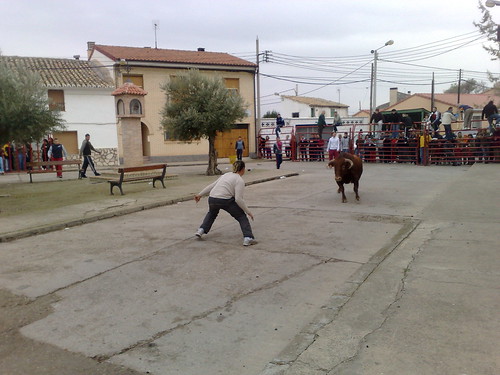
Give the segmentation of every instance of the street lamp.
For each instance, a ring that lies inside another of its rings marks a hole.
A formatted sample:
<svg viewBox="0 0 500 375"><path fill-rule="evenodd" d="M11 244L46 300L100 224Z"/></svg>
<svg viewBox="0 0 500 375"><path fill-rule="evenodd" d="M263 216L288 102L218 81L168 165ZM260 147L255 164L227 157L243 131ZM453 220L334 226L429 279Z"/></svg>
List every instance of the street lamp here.
<svg viewBox="0 0 500 375"><path fill-rule="evenodd" d="M386 46L394 44L394 40L389 40L382 46L377 49L373 50L371 50L371 53L374 54L374 59L372 73L371 86L372 100L371 104L370 113L374 113L373 112L376 108L376 97L377 75L377 68L378 54L378 50Z"/></svg>
<svg viewBox="0 0 500 375"><path fill-rule="evenodd" d="M485 4L487 7L491 7L500 6L500 1L496 0L487 0L485 3Z"/></svg>

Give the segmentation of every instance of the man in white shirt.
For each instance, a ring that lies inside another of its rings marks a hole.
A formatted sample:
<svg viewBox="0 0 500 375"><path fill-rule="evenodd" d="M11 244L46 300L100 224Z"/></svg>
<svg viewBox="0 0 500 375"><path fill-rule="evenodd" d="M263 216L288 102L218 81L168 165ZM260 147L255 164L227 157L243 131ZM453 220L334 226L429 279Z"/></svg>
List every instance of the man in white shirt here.
<svg viewBox="0 0 500 375"><path fill-rule="evenodd" d="M452 122L457 122L456 117L453 113L453 107L449 107L447 111L443 113L441 120L443 125L445 129L445 139L450 140L454 138L454 136L452 132Z"/></svg>
<svg viewBox="0 0 500 375"><path fill-rule="evenodd" d="M195 235L200 239L204 234L208 234L221 209L226 211L239 222L244 238L243 245L248 246L257 243L253 235L251 226L249 221L247 215L253 220L253 215L248 208L243 198L243 193L245 184L242 178L245 172L245 163L242 161L236 161L233 165L233 172L227 173L221 176L218 180L207 186L198 194L194 198L198 203L202 196L208 195L209 210Z"/></svg>
<svg viewBox="0 0 500 375"><path fill-rule="evenodd" d="M329 161L333 160L333 159L338 157L340 148L340 141L335 132L332 132L332 135L329 140L327 145L327 149L329 154Z"/></svg>

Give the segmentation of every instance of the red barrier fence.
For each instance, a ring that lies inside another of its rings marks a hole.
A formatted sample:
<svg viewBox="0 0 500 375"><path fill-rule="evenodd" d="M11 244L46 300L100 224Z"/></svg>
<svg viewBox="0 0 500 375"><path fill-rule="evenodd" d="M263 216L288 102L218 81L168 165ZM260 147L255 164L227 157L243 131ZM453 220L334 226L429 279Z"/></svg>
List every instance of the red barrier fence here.
<svg viewBox="0 0 500 375"><path fill-rule="evenodd" d="M366 163L410 163L418 165L458 165L480 163L495 163L500 162L500 131L496 131L492 136L487 129L468 129L451 131L448 135L443 131L434 132L427 129L406 129L396 125L385 131L357 131L354 126L347 132L339 132L342 136L346 133L349 140L349 151L361 157ZM316 131L316 126L308 126L292 131L292 136L283 141L283 153L285 158L294 161L323 161L328 160L328 152L326 148L331 133L326 128L321 140ZM274 158L273 150L274 138L261 141L259 148L259 157L270 159Z"/></svg>

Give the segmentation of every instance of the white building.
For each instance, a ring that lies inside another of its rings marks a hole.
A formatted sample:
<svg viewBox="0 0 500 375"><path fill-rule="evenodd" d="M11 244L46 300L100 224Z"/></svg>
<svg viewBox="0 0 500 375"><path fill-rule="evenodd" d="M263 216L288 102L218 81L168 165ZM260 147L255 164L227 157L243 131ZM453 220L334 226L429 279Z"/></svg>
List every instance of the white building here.
<svg viewBox="0 0 500 375"><path fill-rule="evenodd" d="M349 106L325 99L300 96L281 96L282 101L280 107L281 109L280 113L284 119L286 117L297 118L318 117L324 109L326 117L333 117L335 111L337 111L341 118L346 118L348 115L348 110Z"/></svg>
<svg viewBox="0 0 500 375"><path fill-rule="evenodd" d="M51 109L59 110L66 126L64 130L47 136L57 137L64 146L70 155L77 155L81 144L87 132L91 135L91 141L94 147L103 153L94 157L99 165L117 165L117 151L118 145L114 99L111 94L115 88L113 82L104 69L96 69L90 62L77 59L63 59L32 57L2 56L0 58L6 62L14 69L21 67L35 72L40 76L42 84L46 87Z"/></svg>

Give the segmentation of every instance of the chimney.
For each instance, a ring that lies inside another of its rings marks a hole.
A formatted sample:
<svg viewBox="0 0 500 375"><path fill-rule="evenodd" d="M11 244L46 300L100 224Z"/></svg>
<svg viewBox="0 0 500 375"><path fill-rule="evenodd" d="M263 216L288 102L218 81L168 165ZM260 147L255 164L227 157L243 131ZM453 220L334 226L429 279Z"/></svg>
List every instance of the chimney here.
<svg viewBox="0 0 500 375"><path fill-rule="evenodd" d="M205 50L205 48L200 47L196 50L199 52L204 52Z"/></svg>
<svg viewBox="0 0 500 375"><path fill-rule="evenodd" d="M92 53L95 46L95 42L87 42L87 55L90 60L90 58Z"/></svg>
<svg viewBox="0 0 500 375"><path fill-rule="evenodd" d="M390 98L389 105L391 106L398 102L398 88L396 87L393 88L390 88Z"/></svg>

